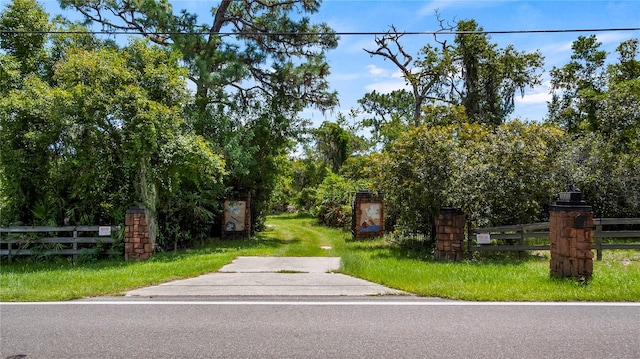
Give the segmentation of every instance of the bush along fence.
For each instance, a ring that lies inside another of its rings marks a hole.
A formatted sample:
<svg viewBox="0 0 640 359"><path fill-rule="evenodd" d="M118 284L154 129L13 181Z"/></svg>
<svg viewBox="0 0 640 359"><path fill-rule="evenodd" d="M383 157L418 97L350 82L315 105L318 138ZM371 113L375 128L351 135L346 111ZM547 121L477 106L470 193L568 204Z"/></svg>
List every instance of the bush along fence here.
<svg viewBox="0 0 640 359"><path fill-rule="evenodd" d="M120 230L121 226L38 226L32 227L20 226L0 227L0 256L7 257L9 264L14 256L37 256L72 255L75 263L79 256L98 256L104 254L116 254L113 246Z"/></svg>

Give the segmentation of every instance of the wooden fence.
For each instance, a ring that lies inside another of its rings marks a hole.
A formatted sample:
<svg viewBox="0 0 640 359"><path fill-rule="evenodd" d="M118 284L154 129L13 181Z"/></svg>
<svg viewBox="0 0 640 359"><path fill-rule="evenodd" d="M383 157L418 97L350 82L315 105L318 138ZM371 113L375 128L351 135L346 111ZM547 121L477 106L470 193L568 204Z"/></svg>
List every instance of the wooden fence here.
<svg viewBox="0 0 640 359"><path fill-rule="evenodd" d="M527 250L549 250L549 221L540 223L480 228L469 228L468 252L470 257L473 252L518 252L521 257ZM597 218L593 220L595 225L594 236L594 243L593 247L597 253L597 260L602 260L602 250L619 249L633 249L640 250L640 240L633 243L603 243L603 239L629 239L640 238L640 229L632 230L625 229L620 231L619 227L640 227L640 218ZM490 244L478 244L478 234L489 234L491 242Z"/></svg>
<svg viewBox="0 0 640 359"><path fill-rule="evenodd" d="M612 228L610 227L633 226L640 226L640 218L598 218L594 220L595 229L594 234L594 247L597 251L597 259L602 260L602 250L609 249L633 249L640 250L640 243L603 243L603 239L623 238L622 239L640 238L640 229L634 230L620 230L617 228Z"/></svg>
<svg viewBox="0 0 640 359"><path fill-rule="evenodd" d="M109 252L113 249L99 248L103 245L112 246L121 227L117 226L39 226L32 227L23 226L16 226L12 227L0 227L0 256L7 256L10 264L13 256L24 255L72 255L75 262L79 255L93 255L103 251Z"/></svg>

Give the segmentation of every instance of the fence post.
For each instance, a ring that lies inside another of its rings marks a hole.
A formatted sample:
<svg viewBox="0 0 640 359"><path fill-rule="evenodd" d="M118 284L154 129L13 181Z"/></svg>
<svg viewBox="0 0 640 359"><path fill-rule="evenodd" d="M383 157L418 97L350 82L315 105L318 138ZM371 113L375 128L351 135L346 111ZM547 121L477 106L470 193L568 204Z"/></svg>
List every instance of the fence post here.
<svg viewBox="0 0 640 359"><path fill-rule="evenodd" d="M597 260L601 262L603 254L602 251L602 236L603 226L600 220L599 222L596 226L596 233L597 235L596 244Z"/></svg>
<svg viewBox="0 0 640 359"><path fill-rule="evenodd" d="M435 252L437 260L459 261L464 259L464 242L465 234L464 227L466 222L464 213L457 209L444 206L438 214L435 222L436 226L436 248Z"/></svg>
<svg viewBox="0 0 640 359"><path fill-rule="evenodd" d="M74 229L73 234L73 242L72 247L75 253L77 253L77 237L78 237L77 233L78 233L77 229ZM77 262L77 254L73 254L72 259L74 264L75 263Z"/></svg>
<svg viewBox="0 0 640 359"><path fill-rule="evenodd" d="M592 207L586 204L581 198L581 192L570 190L566 192L561 192L559 201L552 205L550 211L550 248L551 252L550 273L552 277L577 279L585 282L591 279L593 271L593 220Z"/></svg>
<svg viewBox="0 0 640 359"><path fill-rule="evenodd" d="M472 228L471 220L467 220L467 239L466 237L467 245L467 253L468 259L472 259L473 253L471 249L472 248L474 231Z"/></svg>
<svg viewBox="0 0 640 359"><path fill-rule="evenodd" d="M519 244L520 246L524 246L525 245L524 236L524 229L522 225L520 225L518 231L520 234L519 240ZM525 257L526 253L525 251L518 251L518 257L519 259L523 259Z"/></svg>

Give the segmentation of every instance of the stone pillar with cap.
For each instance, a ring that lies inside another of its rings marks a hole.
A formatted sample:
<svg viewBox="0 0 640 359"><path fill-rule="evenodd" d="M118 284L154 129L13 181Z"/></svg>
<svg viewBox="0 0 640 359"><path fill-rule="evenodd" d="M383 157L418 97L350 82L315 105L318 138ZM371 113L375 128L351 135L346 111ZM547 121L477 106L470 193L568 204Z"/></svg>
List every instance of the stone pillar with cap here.
<svg viewBox="0 0 640 359"><path fill-rule="evenodd" d="M124 237L125 251L124 255L126 260L146 260L150 258L154 250L154 244L151 237L150 228L146 214L145 208L139 207L130 207L125 214L125 233Z"/></svg>
<svg viewBox="0 0 640 359"><path fill-rule="evenodd" d="M443 207L438 214L435 221L436 231L435 256L437 260L444 261L460 261L464 259L465 222L466 222L464 213L458 209L450 207Z"/></svg>
<svg viewBox="0 0 640 359"><path fill-rule="evenodd" d="M550 248L551 252L550 267L550 276L558 278L569 278L585 282L591 279L593 272L593 231L594 227L592 207L582 200L582 193L570 188L565 192L561 192L558 201L551 205L550 212Z"/></svg>

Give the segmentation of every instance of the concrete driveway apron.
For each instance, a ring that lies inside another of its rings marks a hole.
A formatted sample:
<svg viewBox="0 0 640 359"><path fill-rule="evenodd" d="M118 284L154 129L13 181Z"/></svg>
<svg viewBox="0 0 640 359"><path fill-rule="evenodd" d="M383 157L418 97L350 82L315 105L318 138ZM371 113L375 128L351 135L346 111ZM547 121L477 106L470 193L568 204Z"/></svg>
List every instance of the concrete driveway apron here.
<svg viewBox="0 0 640 359"><path fill-rule="evenodd" d="M202 275L198 277L170 282L155 286L138 289L127 292L126 296L151 297L210 296L362 296L385 295L405 295L409 293L388 288L378 284L334 272L340 268L340 257L238 257L231 263L221 268L218 272Z"/></svg>

